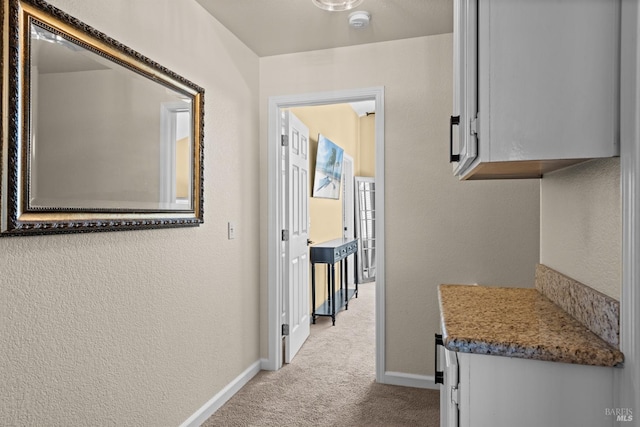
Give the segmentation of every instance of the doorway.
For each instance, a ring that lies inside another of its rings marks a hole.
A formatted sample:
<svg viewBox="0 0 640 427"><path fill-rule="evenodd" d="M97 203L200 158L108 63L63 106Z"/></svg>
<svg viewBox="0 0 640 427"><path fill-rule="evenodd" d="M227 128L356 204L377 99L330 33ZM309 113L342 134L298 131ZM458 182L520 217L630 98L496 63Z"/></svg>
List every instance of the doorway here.
<svg viewBox="0 0 640 427"><path fill-rule="evenodd" d="M281 220L279 207L283 198L281 169L282 153L280 142L282 127L280 110L295 107L346 103L373 100L375 104L375 165L377 208L376 234L378 243L376 254L377 275L375 284L376 302L375 318L376 330L376 381L383 382L385 371L384 355L385 351L384 328L385 315L384 248L384 87L369 88L275 97L269 97L268 114L268 248L268 358L262 365L262 369L277 370L283 365L282 350L282 336L281 313L286 309L282 289L283 268L279 258L281 239L281 231L279 227Z"/></svg>

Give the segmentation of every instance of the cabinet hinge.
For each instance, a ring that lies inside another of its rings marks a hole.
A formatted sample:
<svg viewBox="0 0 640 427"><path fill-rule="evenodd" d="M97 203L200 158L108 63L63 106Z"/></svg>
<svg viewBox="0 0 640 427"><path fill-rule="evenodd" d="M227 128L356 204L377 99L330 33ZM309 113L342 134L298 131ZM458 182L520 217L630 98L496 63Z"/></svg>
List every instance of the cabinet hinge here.
<svg viewBox="0 0 640 427"><path fill-rule="evenodd" d="M288 135L281 135L281 145L286 147L287 146L289 145L289 140Z"/></svg>
<svg viewBox="0 0 640 427"><path fill-rule="evenodd" d="M289 325L287 324L282 324L282 336L288 336L289 334Z"/></svg>
<svg viewBox="0 0 640 427"><path fill-rule="evenodd" d="M282 241L289 241L289 230L283 229L281 235Z"/></svg>
<svg viewBox="0 0 640 427"><path fill-rule="evenodd" d="M460 392L458 387L456 386L451 386L451 402L457 405L459 405L460 397Z"/></svg>
<svg viewBox="0 0 640 427"><path fill-rule="evenodd" d="M471 120L470 125L470 134L478 135L479 131L479 114L477 117Z"/></svg>
<svg viewBox="0 0 640 427"><path fill-rule="evenodd" d="M476 118L471 120L471 123L469 127L469 133L471 133L471 135L477 135L478 133L478 119L476 116Z"/></svg>

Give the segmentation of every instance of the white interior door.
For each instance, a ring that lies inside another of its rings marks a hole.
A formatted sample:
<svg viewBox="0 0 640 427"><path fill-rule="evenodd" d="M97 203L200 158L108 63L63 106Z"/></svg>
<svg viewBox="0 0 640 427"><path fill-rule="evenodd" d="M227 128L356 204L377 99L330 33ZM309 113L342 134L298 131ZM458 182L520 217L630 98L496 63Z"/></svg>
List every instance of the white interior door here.
<svg viewBox="0 0 640 427"><path fill-rule="evenodd" d="M343 192L342 196L343 216L343 237L346 239L353 239L355 236L355 218L354 195L354 171L353 158L345 154L343 158ZM348 285L354 285L354 271L355 267L353 261L348 264L347 281Z"/></svg>
<svg viewBox="0 0 640 427"><path fill-rule="evenodd" d="M283 123L283 135L287 136L283 145L285 180L285 198L283 243L286 263L283 291L283 305L289 334L284 336L284 353L285 363L289 363L298 352L310 333L309 272L310 268L308 251L309 222L309 132L307 127L294 115L288 111L283 111L282 117Z"/></svg>

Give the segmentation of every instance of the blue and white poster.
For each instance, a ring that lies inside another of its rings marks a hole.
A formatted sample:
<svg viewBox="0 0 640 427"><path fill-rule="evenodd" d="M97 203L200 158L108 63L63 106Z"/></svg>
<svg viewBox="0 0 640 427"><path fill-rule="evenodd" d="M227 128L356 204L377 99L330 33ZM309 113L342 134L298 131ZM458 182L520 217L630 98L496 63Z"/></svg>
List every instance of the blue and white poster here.
<svg viewBox="0 0 640 427"><path fill-rule="evenodd" d="M339 199L344 150L321 134L318 137L318 146L313 191L313 197L335 199Z"/></svg>

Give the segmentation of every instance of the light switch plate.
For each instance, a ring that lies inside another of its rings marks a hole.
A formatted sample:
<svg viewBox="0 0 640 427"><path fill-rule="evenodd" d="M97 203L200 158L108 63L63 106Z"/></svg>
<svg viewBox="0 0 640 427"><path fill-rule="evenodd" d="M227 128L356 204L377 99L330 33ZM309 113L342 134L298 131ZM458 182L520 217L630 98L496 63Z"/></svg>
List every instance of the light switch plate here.
<svg viewBox="0 0 640 427"><path fill-rule="evenodd" d="M235 239L236 229L235 223L233 222L228 222L228 239L230 240Z"/></svg>

